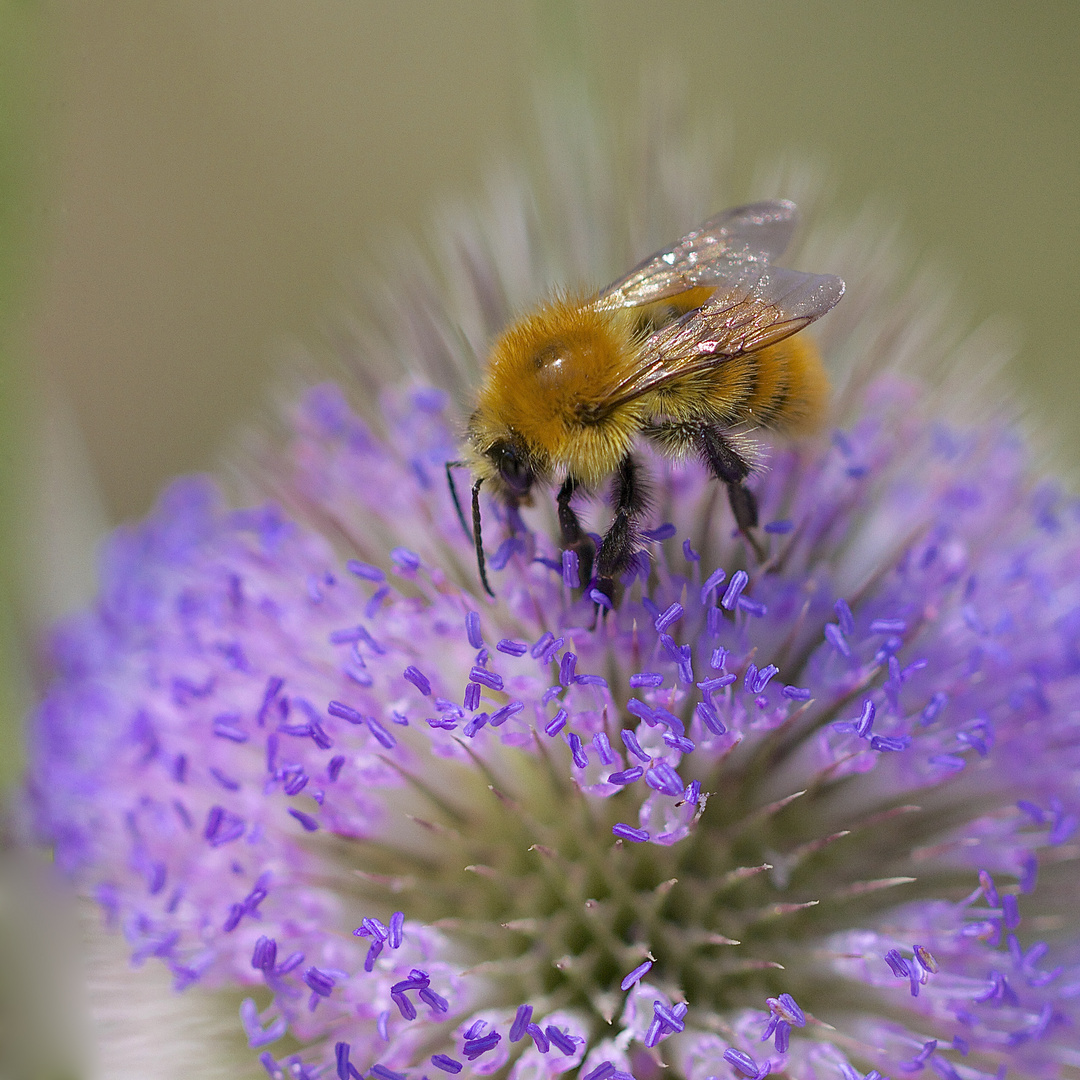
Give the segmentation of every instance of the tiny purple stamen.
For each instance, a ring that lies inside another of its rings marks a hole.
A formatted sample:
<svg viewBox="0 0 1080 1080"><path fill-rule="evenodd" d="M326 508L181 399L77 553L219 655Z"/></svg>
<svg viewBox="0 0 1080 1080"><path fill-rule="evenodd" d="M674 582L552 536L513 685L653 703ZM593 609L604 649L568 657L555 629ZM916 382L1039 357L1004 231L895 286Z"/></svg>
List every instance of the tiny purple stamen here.
<svg viewBox="0 0 1080 1080"><path fill-rule="evenodd" d="M476 1039L464 1041L463 1052L468 1059L472 1061L496 1047L501 1040L501 1036L497 1031L493 1031Z"/></svg>
<svg viewBox="0 0 1080 1080"><path fill-rule="evenodd" d="M366 917L362 922L362 927L368 931L368 935L376 938L382 941L388 940L390 933L389 928L377 918L373 917Z"/></svg>
<svg viewBox="0 0 1080 1080"><path fill-rule="evenodd" d="M423 673L414 665L409 665L403 673L405 679L414 685L424 697L430 696L432 690L431 683Z"/></svg>
<svg viewBox="0 0 1080 1080"><path fill-rule="evenodd" d="M740 1071L745 1076L751 1078L756 1077L758 1072L757 1064L751 1056L742 1051L729 1047L723 1053L724 1060Z"/></svg>
<svg viewBox="0 0 1080 1080"><path fill-rule="evenodd" d="M502 677L495 673L474 665L470 671L470 679L475 681L492 690L502 691L504 684Z"/></svg>
<svg viewBox="0 0 1080 1080"><path fill-rule="evenodd" d="M524 703L520 701L511 701L497 710L491 716L489 722L492 727L497 727L502 725L508 719L512 716L522 711L524 707Z"/></svg>
<svg viewBox="0 0 1080 1080"><path fill-rule="evenodd" d="M881 752L897 752L905 750L911 743L911 736L906 735L902 736L883 736L873 735L870 740L871 749Z"/></svg>
<svg viewBox="0 0 1080 1080"><path fill-rule="evenodd" d="M926 947L921 945L915 945L913 948L914 955L920 966L929 974L936 974L939 970L939 965L936 960Z"/></svg>
<svg viewBox="0 0 1080 1080"><path fill-rule="evenodd" d="M828 623L824 629L824 636L827 642L839 653L845 657L851 657L851 650L839 626L833 623Z"/></svg>
<svg viewBox="0 0 1080 1080"><path fill-rule="evenodd" d="M567 588L576 589L580 587L579 557L574 550L564 550L562 554L562 575L563 581Z"/></svg>
<svg viewBox="0 0 1080 1080"><path fill-rule="evenodd" d="M579 736L572 732L566 735L566 739L571 751L574 763L578 768L585 769L588 765L588 758Z"/></svg>
<svg viewBox="0 0 1080 1080"><path fill-rule="evenodd" d="M316 967L312 966L303 973L303 980L314 993L322 997L329 997L335 985L335 980L332 976Z"/></svg>
<svg viewBox="0 0 1080 1080"><path fill-rule="evenodd" d="M639 965L624 977L620 984L620 989L625 992L641 980L651 969L654 961L648 960Z"/></svg>
<svg viewBox="0 0 1080 1080"><path fill-rule="evenodd" d="M684 613L684 608L680 603L674 602L655 620L654 625L655 629L659 632L664 632L669 627L681 619Z"/></svg>
<svg viewBox="0 0 1080 1080"><path fill-rule="evenodd" d="M369 730L376 740L386 749L393 749L397 744L396 739L378 720L371 716L366 716L365 721Z"/></svg>
<svg viewBox="0 0 1080 1080"><path fill-rule="evenodd" d="M396 949L401 946L403 938L403 929L405 917L403 911L397 911L391 917L388 930L388 943L390 948Z"/></svg>
<svg viewBox="0 0 1080 1080"><path fill-rule="evenodd" d="M876 711L874 703L870 700L866 699L863 704L862 712L860 718L856 724L855 731L858 736L864 738L870 734L875 717Z"/></svg>
<svg viewBox="0 0 1080 1080"><path fill-rule="evenodd" d="M664 761L656 760L646 774L645 779L649 786L662 793L673 797L681 795L683 789L683 785L680 778L674 769Z"/></svg>
<svg viewBox="0 0 1080 1080"><path fill-rule="evenodd" d="M569 715L565 709L560 709L544 728L545 733L549 736L554 737L566 724Z"/></svg>
<svg viewBox="0 0 1080 1080"><path fill-rule="evenodd" d="M541 655L545 652L554 640L554 635L550 632L546 632L528 649L530 656L534 659L539 659Z"/></svg>
<svg viewBox="0 0 1080 1080"><path fill-rule="evenodd" d="M471 647L475 649L479 649L483 647L483 641L480 618L478 613L474 611L469 611L466 615L465 623L466 627L467 638Z"/></svg>
<svg viewBox="0 0 1080 1080"><path fill-rule="evenodd" d="M732 610L749 581L749 576L744 570L738 570L732 577L719 605L726 610Z"/></svg>
<svg viewBox="0 0 1080 1080"><path fill-rule="evenodd" d="M714 677L703 681L697 684L698 689L701 689L707 700L711 702L711 697L714 691L733 684L737 680L737 676L733 673L728 673L723 675Z"/></svg>
<svg viewBox="0 0 1080 1080"><path fill-rule="evenodd" d="M346 720L347 722L358 725L364 723L364 716L359 712L346 704L336 701L330 701L327 706L327 710L328 714L337 718Z"/></svg>
<svg viewBox="0 0 1080 1080"><path fill-rule="evenodd" d="M379 1080L406 1080L405 1074L394 1071L380 1064L374 1064L370 1070L369 1075L376 1077Z"/></svg>
<svg viewBox="0 0 1080 1080"><path fill-rule="evenodd" d="M738 609L758 618L761 618L768 614L768 609L766 605L745 596L738 597Z"/></svg>
<svg viewBox="0 0 1080 1080"><path fill-rule="evenodd" d="M709 576L703 584L700 591L700 602L704 605L708 600L710 594L722 584L726 577L725 571L720 568L716 568Z"/></svg>
<svg viewBox="0 0 1080 1080"><path fill-rule="evenodd" d="M608 735L604 732L597 732L593 737L592 741L595 748L596 748L602 764L606 766L614 763L615 759Z"/></svg>
<svg viewBox="0 0 1080 1080"><path fill-rule="evenodd" d="M402 573L414 573L419 567L421 563L419 555L409 549L402 547L396 547L390 551L390 556L392 560Z"/></svg>
<svg viewBox="0 0 1080 1080"><path fill-rule="evenodd" d="M578 685L589 685L607 688L607 680L601 676L593 674L575 674L573 682Z"/></svg>
<svg viewBox="0 0 1080 1080"><path fill-rule="evenodd" d="M646 830L633 827L623 823L618 823L613 826L612 831L615 836L622 839L637 843L642 843L649 840L649 834Z"/></svg>
<svg viewBox="0 0 1080 1080"><path fill-rule="evenodd" d="M557 1028L553 1025L549 1025L545 1028L545 1032L551 1044L555 1046L566 1056L572 1056L576 1050L576 1042L566 1033Z"/></svg>
<svg viewBox="0 0 1080 1080"><path fill-rule="evenodd" d="M384 946L383 941L379 939L375 939L369 948L365 958L364 967L365 972L370 973L373 969L375 961L383 950Z"/></svg>
<svg viewBox="0 0 1080 1080"><path fill-rule="evenodd" d="M442 1071L452 1074L457 1074L464 1068L462 1063L444 1054L437 1054L430 1057L431 1064Z"/></svg>
<svg viewBox="0 0 1080 1080"><path fill-rule="evenodd" d="M417 1015L417 1010L410 1000L402 993L396 993L391 989L391 999L398 1008L401 1015L406 1021L411 1021L415 1019Z"/></svg>
<svg viewBox="0 0 1080 1080"><path fill-rule="evenodd" d="M673 523L667 522L654 529L648 530L644 530L641 535L645 539L650 541L659 542L670 538L675 535L677 531L676 527Z"/></svg>
<svg viewBox="0 0 1080 1080"><path fill-rule="evenodd" d="M782 1020L796 1027L803 1027L806 1023L806 1018L803 1011L789 993L782 993L777 999L771 998L767 999L770 1010Z"/></svg>
<svg viewBox="0 0 1080 1080"><path fill-rule="evenodd" d="M902 957L898 950L894 949L890 949L883 957L896 978L908 978L910 974L908 962Z"/></svg>
<svg viewBox="0 0 1080 1080"><path fill-rule="evenodd" d="M355 1067L351 1065L349 1060L351 1049L350 1044L346 1042L337 1042L335 1046L336 1074L339 1080L349 1080L354 1077L362 1080L361 1075ZM267 1067L272 1077L285 1075L274 1070L272 1071Z"/></svg>
<svg viewBox="0 0 1080 1080"><path fill-rule="evenodd" d="M504 638L499 641L496 646L496 650L510 656L519 657L525 654L529 649L528 644L511 639Z"/></svg>
<svg viewBox="0 0 1080 1080"><path fill-rule="evenodd" d="M435 1013L446 1013L449 1009L449 1002L443 997L426 985L419 991L418 995Z"/></svg>
<svg viewBox="0 0 1080 1080"><path fill-rule="evenodd" d="M526 1027L526 1032L531 1036L538 1051L542 1054L546 1054L550 1047L549 1040L541 1027L537 1023L529 1022Z"/></svg>
<svg viewBox="0 0 1080 1080"><path fill-rule="evenodd" d="M515 1043L519 1041L525 1036L533 1014L533 1006L523 1004L518 1007L508 1036L510 1042Z"/></svg>
<svg viewBox="0 0 1080 1080"><path fill-rule="evenodd" d="M657 999L653 1001L653 1008L655 1016L660 1019L661 1023L668 1031L676 1033L683 1031L685 1028L685 1024L679 1016L665 1006L661 1000Z"/></svg>
<svg viewBox="0 0 1080 1080"><path fill-rule="evenodd" d="M647 763L651 762L651 757L641 746L638 740L635 732L627 728L620 729L620 736L627 750L642 762Z"/></svg>
<svg viewBox="0 0 1080 1080"><path fill-rule="evenodd" d="M758 667L751 662L748 666L744 676L744 691L748 693L754 693L753 686L755 685L758 674Z"/></svg>
<svg viewBox="0 0 1080 1080"><path fill-rule="evenodd" d="M385 573L378 567L353 559L346 561L346 568L349 572L362 579L374 582L381 582L385 580Z"/></svg>
<svg viewBox="0 0 1080 1080"><path fill-rule="evenodd" d="M663 740L665 744L675 749L684 754L692 753L695 748L695 743L685 736L669 731L663 735Z"/></svg>
<svg viewBox="0 0 1080 1080"><path fill-rule="evenodd" d="M472 712L477 708L480 702L481 694L481 687L480 682L470 681L466 686L463 698L463 707L468 711Z"/></svg>
<svg viewBox="0 0 1080 1080"><path fill-rule="evenodd" d="M1005 926L1009 929L1014 929L1020 924L1020 916L1018 906L1018 900L1016 894L1006 894L1001 899L1004 921Z"/></svg>
<svg viewBox="0 0 1080 1080"><path fill-rule="evenodd" d="M612 773L608 778L609 782L618 786L625 786L630 784L641 778L644 774L644 769L639 766L635 766L629 769Z"/></svg>
<svg viewBox="0 0 1080 1080"><path fill-rule="evenodd" d="M664 1032L664 1027L660 1018L654 1015L647 1030L643 1040L644 1045L648 1048L652 1048L656 1046L660 1040L661 1036Z"/></svg>
<svg viewBox="0 0 1080 1080"><path fill-rule="evenodd" d="M253 968L267 972L272 971L276 961L277 951L276 940L262 935L257 941L253 953L251 964Z"/></svg>
<svg viewBox="0 0 1080 1080"><path fill-rule="evenodd" d="M289 808L288 813L296 819L307 832L313 832L319 830L319 823L314 817L302 811L293 808Z"/></svg>
<svg viewBox="0 0 1080 1080"><path fill-rule="evenodd" d="M232 713L218 715L214 720L212 726L214 735L239 744L246 743L248 736L239 725L240 718L238 714Z"/></svg>
<svg viewBox="0 0 1080 1080"><path fill-rule="evenodd" d="M561 660L560 667L559 681L563 687L568 687L574 679L575 670L577 659L576 654L568 650L563 656Z"/></svg>
<svg viewBox="0 0 1080 1080"><path fill-rule="evenodd" d="M582 1080L610 1080L616 1071L615 1066L609 1061L603 1061L583 1077Z"/></svg>
<svg viewBox="0 0 1080 1080"><path fill-rule="evenodd" d="M651 687L660 687L663 683L664 679L664 675L660 673L648 672L643 672L632 674L629 679L629 685L632 688Z"/></svg>

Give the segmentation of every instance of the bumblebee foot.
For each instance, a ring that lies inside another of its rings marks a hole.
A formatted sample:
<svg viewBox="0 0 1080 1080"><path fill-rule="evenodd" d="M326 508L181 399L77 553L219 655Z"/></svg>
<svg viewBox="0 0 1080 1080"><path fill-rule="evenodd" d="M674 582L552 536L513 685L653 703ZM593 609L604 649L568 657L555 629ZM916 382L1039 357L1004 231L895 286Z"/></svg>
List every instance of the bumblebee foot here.
<svg viewBox="0 0 1080 1080"><path fill-rule="evenodd" d="M759 563L764 563L768 556L765 546L755 533L745 528L741 528L739 532L752 548Z"/></svg>
<svg viewBox="0 0 1080 1080"><path fill-rule="evenodd" d="M598 616L608 611L618 607L624 591L621 582L607 576L600 576L596 581L590 593L593 597ZM598 594L605 599L606 603L596 599L594 594Z"/></svg>

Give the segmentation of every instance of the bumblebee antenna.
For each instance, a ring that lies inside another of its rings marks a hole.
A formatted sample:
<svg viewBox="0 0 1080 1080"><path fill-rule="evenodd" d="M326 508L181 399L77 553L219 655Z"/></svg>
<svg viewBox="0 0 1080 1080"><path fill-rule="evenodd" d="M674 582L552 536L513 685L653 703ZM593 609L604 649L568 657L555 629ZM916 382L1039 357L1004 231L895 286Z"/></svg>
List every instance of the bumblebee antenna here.
<svg viewBox="0 0 1080 1080"><path fill-rule="evenodd" d="M459 521L466 535L470 540L474 540L474 534L467 523L452 474L452 469L466 466L466 462L458 461L447 461L445 464L446 476L449 488Z"/></svg>
<svg viewBox="0 0 1080 1080"><path fill-rule="evenodd" d="M479 494L483 479L477 479L472 488L472 500L473 534L475 544L479 574L483 587L488 594L494 599L495 595L489 584L486 573L484 552L482 544L481 515L479 500Z"/></svg>

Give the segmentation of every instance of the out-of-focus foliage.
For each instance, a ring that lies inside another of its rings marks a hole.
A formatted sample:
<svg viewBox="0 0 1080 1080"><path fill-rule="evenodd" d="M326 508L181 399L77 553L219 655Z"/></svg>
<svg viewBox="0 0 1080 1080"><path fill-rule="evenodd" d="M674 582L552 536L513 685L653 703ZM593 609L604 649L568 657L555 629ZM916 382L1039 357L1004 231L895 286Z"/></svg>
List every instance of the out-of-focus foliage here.
<svg viewBox="0 0 1080 1080"><path fill-rule="evenodd" d="M0 787L6 788L19 773L22 757L19 748L19 722L27 700L21 671L16 592L25 502L23 481L28 430L28 390L24 360L23 313L30 289L35 241L38 237L35 187L38 176L39 151L41 15L34 0L0 0Z"/></svg>

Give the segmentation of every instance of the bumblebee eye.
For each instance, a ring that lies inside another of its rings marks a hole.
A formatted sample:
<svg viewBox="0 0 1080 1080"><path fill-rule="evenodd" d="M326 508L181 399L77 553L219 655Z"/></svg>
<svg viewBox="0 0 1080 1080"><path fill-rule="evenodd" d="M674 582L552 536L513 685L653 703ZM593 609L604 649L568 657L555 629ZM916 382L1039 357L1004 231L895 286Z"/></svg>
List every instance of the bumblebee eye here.
<svg viewBox="0 0 1080 1080"><path fill-rule="evenodd" d="M498 443L490 450L490 455L497 465L500 478L509 490L519 496L523 496L529 492L535 478L532 471L516 448L510 443Z"/></svg>

